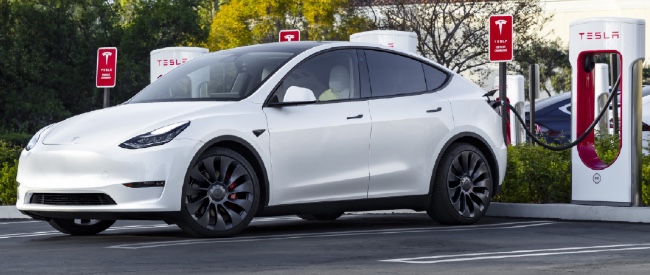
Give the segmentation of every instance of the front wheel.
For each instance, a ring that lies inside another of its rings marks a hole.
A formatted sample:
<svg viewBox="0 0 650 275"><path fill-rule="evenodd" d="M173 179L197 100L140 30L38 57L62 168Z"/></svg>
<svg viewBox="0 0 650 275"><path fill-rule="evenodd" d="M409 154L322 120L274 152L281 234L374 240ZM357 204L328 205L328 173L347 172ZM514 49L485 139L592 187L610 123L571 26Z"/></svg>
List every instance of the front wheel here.
<svg viewBox="0 0 650 275"><path fill-rule="evenodd" d="M50 225L57 230L63 233L73 235L94 235L104 231L114 224L116 220L105 220L83 219L50 219L49 222Z"/></svg>
<svg viewBox="0 0 650 275"><path fill-rule="evenodd" d="M452 225L463 225L475 223L483 216L489 207L493 186L492 175L486 158L480 150L471 144L463 143L457 143L451 145L442 157L433 179L433 196L431 205L427 211L430 217L438 223Z"/></svg>
<svg viewBox="0 0 650 275"><path fill-rule="evenodd" d="M190 235L198 237L227 237L235 234L246 228L253 218L258 208L260 192L257 177L250 163L242 156L233 150L222 148L216 148L208 150L199 157L189 170L182 188L182 203L178 225L184 231Z"/></svg>

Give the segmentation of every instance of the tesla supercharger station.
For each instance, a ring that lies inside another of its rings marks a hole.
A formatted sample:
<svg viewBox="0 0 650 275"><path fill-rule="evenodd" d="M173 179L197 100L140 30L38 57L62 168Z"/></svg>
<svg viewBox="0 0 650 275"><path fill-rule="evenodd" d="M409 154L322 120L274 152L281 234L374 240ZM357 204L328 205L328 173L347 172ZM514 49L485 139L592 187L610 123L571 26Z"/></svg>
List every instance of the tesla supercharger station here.
<svg viewBox="0 0 650 275"><path fill-rule="evenodd" d="M413 53L417 53L417 36L414 32L410 32L390 30L375 30L373 31L369 31L352 34L350 37L350 42L360 42L384 45L385 46L402 50Z"/></svg>
<svg viewBox="0 0 650 275"><path fill-rule="evenodd" d="M616 54L621 64L620 96L621 142L619 155L611 165L606 164L596 155L593 130L585 139L572 149L572 203L578 204L624 206L640 206L641 149L641 78L645 49L645 21L640 19L622 18L591 18L572 22L570 26L570 61L572 68L572 141L587 130L594 120L595 114L595 56Z"/></svg>
<svg viewBox="0 0 650 275"><path fill-rule="evenodd" d="M519 114L524 114L525 96L525 80L523 75L508 75L506 78L506 92L507 98L510 104L515 107L515 108ZM510 112L510 130L511 144L514 145L520 144L526 142L525 133L521 125L518 121L513 112ZM499 89L499 79L497 76L494 83L494 88Z"/></svg>
<svg viewBox="0 0 650 275"><path fill-rule="evenodd" d="M182 64L192 59L210 52L208 49L199 47L168 47L151 51L150 56L150 81L153 82L163 75Z"/></svg>

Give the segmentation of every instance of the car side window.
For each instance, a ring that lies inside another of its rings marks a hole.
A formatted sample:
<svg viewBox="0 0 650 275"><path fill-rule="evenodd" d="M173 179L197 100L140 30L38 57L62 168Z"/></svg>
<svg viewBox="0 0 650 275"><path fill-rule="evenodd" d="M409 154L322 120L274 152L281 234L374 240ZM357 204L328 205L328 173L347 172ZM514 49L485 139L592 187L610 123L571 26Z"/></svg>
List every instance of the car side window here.
<svg viewBox="0 0 650 275"><path fill-rule="evenodd" d="M291 86L310 89L313 93L318 102L339 100L355 99L360 97L358 66L357 54L355 50L335 50L312 57L296 67L288 74L280 84L269 101L271 103L283 103L286 92Z"/></svg>
<svg viewBox="0 0 650 275"><path fill-rule="evenodd" d="M410 58L395 54L386 52L371 50L367 50L366 55L373 97L400 95L405 95L415 93L419 93L427 91L427 87L421 62Z"/></svg>
<svg viewBox="0 0 650 275"><path fill-rule="evenodd" d="M430 91L438 89L446 83L449 76L446 72L424 63L422 63L424 71L427 88Z"/></svg>

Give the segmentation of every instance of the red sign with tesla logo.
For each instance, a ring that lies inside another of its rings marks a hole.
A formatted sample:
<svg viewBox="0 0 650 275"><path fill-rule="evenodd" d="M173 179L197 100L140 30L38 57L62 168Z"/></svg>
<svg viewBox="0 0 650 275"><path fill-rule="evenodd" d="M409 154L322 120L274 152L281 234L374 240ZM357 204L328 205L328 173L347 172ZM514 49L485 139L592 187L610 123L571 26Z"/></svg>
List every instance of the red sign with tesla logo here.
<svg viewBox="0 0 650 275"><path fill-rule="evenodd" d="M97 54L96 88L111 88L115 87L116 83L116 74L117 48L113 47L103 47L98 49Z"/></svg>
<svg viewBox="0 0 650 275"><path fill-rule="evenodd" d="M511 61L513 58L513 19L512 15L496 15L489 18L489 58L491 62L496 62Z"/></svg>
<svg viewBox="0 0 650 275"><path fill-rule="evenodd" d="M279 42L283 42L300 41L300 31L298 30L281 30L279 33Z"/></svg>

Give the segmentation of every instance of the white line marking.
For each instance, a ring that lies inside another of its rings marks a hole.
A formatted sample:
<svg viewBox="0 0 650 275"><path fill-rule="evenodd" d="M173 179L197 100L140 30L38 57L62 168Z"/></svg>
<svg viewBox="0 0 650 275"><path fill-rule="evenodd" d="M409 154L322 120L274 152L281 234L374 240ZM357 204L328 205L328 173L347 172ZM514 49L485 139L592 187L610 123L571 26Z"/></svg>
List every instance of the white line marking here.
<svg viewBox="0 0 650 275"><path fill-rule="evenodd" d="M29 232L6 234L0 235L0 239L20 238L27 237L47 236L52 235L65 235L57 231L42 231L40 232ZM111 227L105 231L120 231L125 230L144 229L163 228L170 227L174 227L177 225L159 224L152 225L132 225L117 227ZM301 220L297 217L270 217L268 218L258 218L253 221L255 223L262 223L275 221L296 220ZM22 223L30 223L45 222L43 221L23 221L21 222L8 222L5 224ZM6 223L0 223L1 225Z"/></svg>
<svg viewBox="0 0 650 275"><path fill-rule="evenodd" d="M547 249L529 250L522 250L499 252L444 255L422 257L379 260L383 262L394 262L420 264L430 264L454 262L469 261L492 259L500 259L526 257L541 256L548 256L570 254L576 254L593 253L615 251L645 250L650 249L650 243L644 244L628 244L610 245L583 247L571 247Z"/></svg>
<svg viewBox="0 0 650 275"><path fill-rule="evenodd" d="M34 232L16 233L6 234L0 235L0 239L20 238L25 237L45 236L54 235L65 235L57 231L42 231L38 232ZM119 231L126 230L145 229L162 228L175 226L176 225L158 224L152 225L133 225L117 227L113 227L106 230L107 231Z"/></svg>
<svg viewBox="0 0 650 275"><path fill-rule="evenodd" d="M302 220L302 219L298 217L293 217L289 216L287 217L270 217L256 218L252 220L252 223L259 222L267 222L278 221L297 220Z"/></svg>
<svg viewBox="0 0 650 275"><path fill-rule="evenodd" d="M0 225L5 225L18 224L29 223L33 223L44 222L42 221L18 221L14 222L4 222L0 223Z"/></svg>
<svg viewBox="0 0 650 275"><path fill-rule="evenodd" d="M378 235L408 233L437 232L449 232L466 231L478 229L488 230L503 229L511 229L520 228L523 226L541 226L555 223L551 222L529 221L531 222L515 222L496 224L467 226L461 227L451 227L435 228L429 227L397 229L388 229L368 230L337 232L307 233L301 234L286 234L251 237L245 237L225 239L203 240L189 240L167 241L155 242L133 243L110 246L106 248L127 249L138 249L199 244L231 243L257 241L268 241L294 239L313 238L336 237L366 235Z"/></svg>

